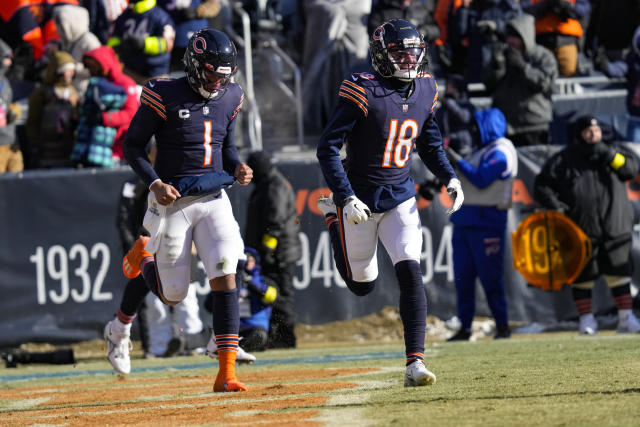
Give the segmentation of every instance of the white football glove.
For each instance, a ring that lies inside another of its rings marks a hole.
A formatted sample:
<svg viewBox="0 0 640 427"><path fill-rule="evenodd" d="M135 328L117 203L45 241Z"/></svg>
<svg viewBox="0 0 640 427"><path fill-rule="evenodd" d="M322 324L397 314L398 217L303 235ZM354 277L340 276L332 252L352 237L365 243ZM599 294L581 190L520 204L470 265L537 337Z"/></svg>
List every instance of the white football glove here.
<svg viewBox="0 0 640 427"><path fill-rule="evenodd" d="M371 215L370 209L361 201L354 195L347 197L344 201L344 211L346 218L349 223L353 225L362 223L369 219Z"/></svg>
<svg viewBox="0 0 640 427"><path fill-rule="evenodd" d="M447 188L447 192L452 199L453 203L452 207L446 211L447 214L451 214L456 211L462 206L464 199L464 195L462 190L460 181L456 178L452 178L449 182L446 187Z"/></svg>

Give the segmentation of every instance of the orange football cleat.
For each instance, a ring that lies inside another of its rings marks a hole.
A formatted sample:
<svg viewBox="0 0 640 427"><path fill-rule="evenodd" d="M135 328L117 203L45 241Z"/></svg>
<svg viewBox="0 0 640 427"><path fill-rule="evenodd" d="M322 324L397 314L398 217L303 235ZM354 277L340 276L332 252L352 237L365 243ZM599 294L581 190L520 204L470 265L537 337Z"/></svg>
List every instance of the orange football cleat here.
<svg viewBox="0 0 640 427"><path fill-rule="evenodd" d="M124 274L127 278L132 279L138 276L141 272L140 267L139 269L140 264L144 258L153 256L151 253L145 250L146 245L150 238L145 236L140 236L136 241L131 249L127 253L123 259L122 265Z"/></svg>

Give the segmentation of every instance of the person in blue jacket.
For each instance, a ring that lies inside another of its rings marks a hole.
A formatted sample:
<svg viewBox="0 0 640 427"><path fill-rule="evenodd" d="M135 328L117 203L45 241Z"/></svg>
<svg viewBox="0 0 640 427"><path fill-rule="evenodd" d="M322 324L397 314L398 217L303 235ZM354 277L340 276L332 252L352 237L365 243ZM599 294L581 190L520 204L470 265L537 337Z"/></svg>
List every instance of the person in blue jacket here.
<svg viewBox="0 0 640 427"><path fill-rule="evenodd" d="M461 322L461 328L449 341L467 340L471 339L471 328L475 310L475 300L476 278L480 279L488 304L496 323L496 331L495 338L509 338L511 333L508 324L507 306L503 274L505 241L505 232L507 224L507 213L512 201L512 186L517 173L517 153L511 141L505 138L506 128L506 120L501 111L495 108L474 112L476 122L479 145L468 160L464 159L452 149L447 150L457 171L465 196L465 203L459 211L453 213L450 218L454 226L452 239L455 282L457 297L458 316Z"/></svg>
<svg viewBox="0 0 640 427"><path fill-rule="evenodd" d="M244 265L242 283L239 289L240 323L240 346L246 351L262 351L267 348L269 327L273 305L278 295L277 288L272 281L261 274L260 256L256 249L245 246L244 251L247 258Z"/></svg>

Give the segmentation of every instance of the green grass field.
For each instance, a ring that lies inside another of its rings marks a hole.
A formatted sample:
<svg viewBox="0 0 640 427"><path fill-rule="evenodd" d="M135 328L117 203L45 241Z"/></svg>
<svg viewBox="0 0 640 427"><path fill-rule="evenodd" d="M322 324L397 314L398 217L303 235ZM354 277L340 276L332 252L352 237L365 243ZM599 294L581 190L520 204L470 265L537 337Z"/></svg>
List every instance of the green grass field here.
<svg viewBox="0 0 640 427"><path fill-rule="evenodd" d="M257 353L258 361L254 365L238 367L239 376L251 389L247 394L211 394L210 388L217 365L205 356L132 361L134 371L124 379L112 373L106 360L81 360L75 367L32 365L0 370L0 425L118 425L123 416L132 416L125 423L147 425L244 425L257 423L263 425L361 425L500 426L640 426L640 335L630 336L606 332L594 337L583 337L573 333L530 335L517 335L509 340L483 340L459 343L429 342L426 352L426 364L437 376L437 383L431 387L403 388L403 348L401 343L386 345L315 345L292 350ZM196 420L180 417L193 412L192 407L207 415ZM100 396L81 400L82 394ZM141 391L141 385L150 386L149 391ZM70 392L67 398L60 391Z"/></svg>

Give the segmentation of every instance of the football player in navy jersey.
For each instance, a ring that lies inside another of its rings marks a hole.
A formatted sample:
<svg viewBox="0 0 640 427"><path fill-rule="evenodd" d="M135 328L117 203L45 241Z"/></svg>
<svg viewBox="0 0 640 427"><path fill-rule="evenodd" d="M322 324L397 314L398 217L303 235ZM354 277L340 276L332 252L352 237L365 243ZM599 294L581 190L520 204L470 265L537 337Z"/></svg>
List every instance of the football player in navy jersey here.
<svg viewBox="0 0 640 427"><path fill-rule="evenodd" d="M236 48L223 32L211 29L204 29L192 34L184 58L186 76L178 79L158 79L149 81L144 87L140 98L141 104L130 125L124 147L125 157L138 176L151 189L143 225L151 237L140 237L123 260L123 270L128 279L142 274L146 286L127 286L117 316L105 326L105 333L111 365L120 373L130 372L129 347L130 325L148 291L154 292L167 305L175 305L186 297L190 281L190 255L193 242L203 263L213 292L213 326L218 353L219 369L213 391L245 391L247 387L236 378L235 371L239 326L238 300L235 278L236 265L244 247L240 232L224 187L235 181L242 185L250 184L253 173L250 167L240 161L234 143L235 118L242 105L244 97L242 89L230 80L236 71ZM145 153L145 146L154 134L156 139L157 154L153 167Z"/></svg>
<svg viewBox="0 0 640 427"><path fill-rule="evenodd" d="M423 386L435 383L437 377L424 366L424 350L427 304L419 262L422 243L421 225L415 198L415 183L409 175L414 144L424 164L442 181L447 183L447 189L454 202L448 213L458 210L464 200L460 183L443 150L441 135L433 117L438 95L436 80L426 72L428 63L425 42L415 26L406 20L393 19L374 30L370 43L371 58L376 72L353 74L342 82L339 92L339 101L322 134L317 149L317 156L326 181L333 194L331 198L319 198L318 207L324 214L329 229L336 264L349 289L358 296L363 296L373 291L378 273L376 250L379 237L393 262L400 289L400 314L403 322L406 353L405 386ZM346 143L346 158L343 166L339 153Z"/></svg>

